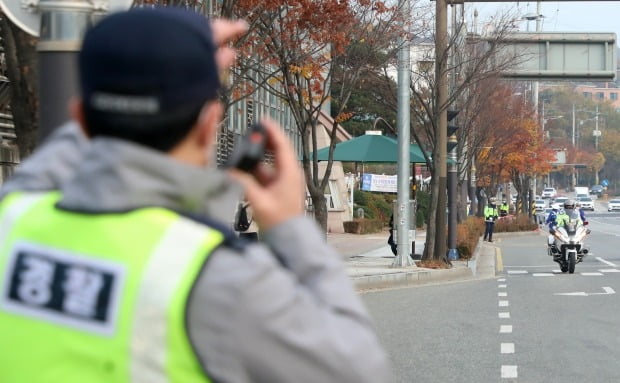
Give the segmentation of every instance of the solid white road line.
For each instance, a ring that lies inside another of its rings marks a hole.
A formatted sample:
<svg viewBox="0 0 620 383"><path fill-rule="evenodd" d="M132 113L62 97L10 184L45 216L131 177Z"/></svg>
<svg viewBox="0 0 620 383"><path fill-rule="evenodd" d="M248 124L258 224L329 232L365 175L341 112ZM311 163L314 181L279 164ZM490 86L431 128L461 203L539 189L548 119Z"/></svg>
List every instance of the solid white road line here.
<svg viewBox="0 0 620 383"><path fill-rule="evenodd" d="M510 313L508 312L499 312L498 315L499 318L502 319L509 319L510 317Z"/></svg>
<svg viewBox="0 0 620 383"><path fill-rule="evenodd" d="M613 267L617 267L617 265L600 257L596 257L595 259L609 266Z"/></svg>
<svg viewBox="0 0 620 383"><path fill-rule="evenodd" d="M505 284L502 284L498 285L498 288L505 288L508 286Z"/></svg>
<svg viewBox="0 0 620 383"><path fill-rule="evenodd" d="M501 378L516 378L518 377L517 372L517 366L513 365L502 365L501 368Z"/></svg>
<svg viewBox="0 0 620 383"><path fill-rule="evenodd" d="M603 273L616 273L620 272L620 270L616 269L600 269L599 271Z"/></svg>
<svg viewBox="0 0 620 383"><path fill-rule="evenodd" d="M500 300L498 304L500 308L501 307L508 307L509 305L509 301L505 300Z"/></svg>
<svg viewBox="0 0 620 383"><path fill-rule="evenodd" d="M500 325L500 329L499 332L502 333L512 333L513 329L513 326L511 325Z"/></svg>
<svg viewBox="0 0 620 383"><path fill-rule="evenodd" d="M501 349L500 347L501 353L502 354L514 354L515 352L515 348L514 343L501 343Z"/></svg>

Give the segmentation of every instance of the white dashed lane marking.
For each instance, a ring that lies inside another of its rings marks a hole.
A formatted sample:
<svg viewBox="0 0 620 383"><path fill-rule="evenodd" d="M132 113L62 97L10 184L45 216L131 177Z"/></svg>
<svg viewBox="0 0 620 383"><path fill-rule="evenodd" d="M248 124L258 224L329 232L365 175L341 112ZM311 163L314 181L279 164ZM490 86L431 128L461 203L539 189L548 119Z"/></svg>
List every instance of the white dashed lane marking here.
<svg viewBox="0 0 620 383"><path fill-rule="evenodd" d="M505 292L498 292L498 297L507 297L507 293Z"/></svg>
<svg viewBox="0 0 620 383"><path fill-rule="evenodd" d="M500 300L498 304L500 308L501 307L508 307L509 305L509 301L505 300Z"/></svg>
<svg viewBox="0 0 620 383"><path fill-rule="evenodd" d="M502 319L510 319L510 313L508 312L499 312L498 315L499 318Z"/></svg>
<svg viewBox="0 0 620 383"><path fill-rule="evenodd" d="M513 326L511 325L501 325L500 328L499 332L502 333L512 333L513 329Z"/></svg>
<svg viewBox="0 0 620 383"><path fill-rule="evenodd" d="M517 370L517 366L511 365L502 365L501 368L501 378L516 378L518 377Z"/></svg>
<svg viewBox="0 0 620 383"><path fill-rule="evenodd" d="M501 343L501 345L500 350L501 354L514 354L515 352L515 348L514 343Z"/></svg>

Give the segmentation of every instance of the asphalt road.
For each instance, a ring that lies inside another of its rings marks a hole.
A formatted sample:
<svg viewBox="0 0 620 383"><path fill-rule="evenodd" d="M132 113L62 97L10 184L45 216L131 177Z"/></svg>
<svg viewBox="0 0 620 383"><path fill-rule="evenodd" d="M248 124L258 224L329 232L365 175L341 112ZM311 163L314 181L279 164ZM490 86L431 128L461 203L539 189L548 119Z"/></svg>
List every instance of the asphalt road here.
<svg viewBox="0 0 620 383"><path fill-rule="evenodd" d="M556 382L620 382L620 214L607 212L597 208L598 212L588 214L592 234L587 238L592 254L576 267L575 275L561 274L558 266L546 253L546 237L538 234L499 239L494 243L497 247L496 275L494 279L366 293L363 298L374 318L378 332L392 359L396 382Z"/></svg>

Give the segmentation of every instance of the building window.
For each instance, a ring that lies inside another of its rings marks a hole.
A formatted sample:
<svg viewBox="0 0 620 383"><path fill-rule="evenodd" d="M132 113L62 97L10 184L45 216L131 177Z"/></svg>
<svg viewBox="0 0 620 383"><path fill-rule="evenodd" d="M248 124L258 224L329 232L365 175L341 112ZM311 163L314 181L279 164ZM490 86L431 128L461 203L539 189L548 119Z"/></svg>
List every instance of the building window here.
<svg viewBox="0 0 620 383"><path fill-rule="evenodd" d="M583 92L583 96L586 98L590 99L592 97L592 93L590 92Z"/></svg>
<svg viewBox="0 0 620 383"><path fill-rule="evenodd" d="M610 99L613 100L618 100L618 93L616 92L611 92L610 95Z"/></svg>
<svg viewBox="0 0 620 383"><path fill-rule="evenodd" d="M600 100L603 100L604 98L604 93L602 92L597 92L596 94L596 98Z"/></svg>
<svg viewBox="0 0 620 383"><path fill-rule="evenodd" d="M324 193L326 201L328 211L331 210L341 210L342 206L339 195L339 189L336 180L329 180L328 184Z"/></svg>

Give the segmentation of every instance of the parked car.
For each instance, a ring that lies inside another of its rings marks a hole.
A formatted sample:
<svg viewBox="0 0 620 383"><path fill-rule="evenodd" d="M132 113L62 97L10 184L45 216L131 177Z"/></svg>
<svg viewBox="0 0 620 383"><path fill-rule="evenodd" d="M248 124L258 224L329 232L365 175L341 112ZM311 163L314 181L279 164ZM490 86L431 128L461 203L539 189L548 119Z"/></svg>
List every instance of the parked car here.
<svg viewBox="0 0 620 383"><path fill-rule="evenodd" d="M616 210L620 210L620 199L613 199L608 202L608 211L610 212Z"/></svg>
<svg viewBox="0 0 620 383"><path fill-rule="evenodd" d="M604 189L605 188L601 185L593 185L590 189L589 193L592 194L600 195L603 193Z"/></svg>
<svg viewBox="0 0 620 383"><path fill-rule="evenodd" d="M538 212L542 212L547 206L547 204L545 200L539 199L541 200L537 200L534 202L535 210Z"/></svg>
<svg viewBox="0 0 620 383"><path fill-rule="evenodd" d="M542 198L555 198L557 194L556 189L554 188L544 188L542 194Z"/></svg>
<svg viewBox="0 0 620 383"><path fill-rule="evenodd" d="M589 197L583 197L578 199L580 205L580 209L594 211L594 204L593 200Z"/></svg>

